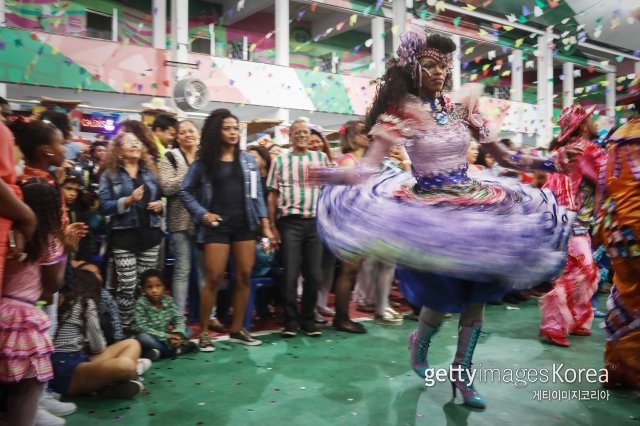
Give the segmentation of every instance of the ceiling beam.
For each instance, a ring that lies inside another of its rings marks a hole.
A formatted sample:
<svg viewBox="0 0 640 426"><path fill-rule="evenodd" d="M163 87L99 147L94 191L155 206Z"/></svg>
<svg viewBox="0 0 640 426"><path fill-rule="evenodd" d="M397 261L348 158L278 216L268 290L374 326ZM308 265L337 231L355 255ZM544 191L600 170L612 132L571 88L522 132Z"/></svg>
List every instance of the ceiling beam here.
<svg viewBox="0 0 640 426"><path fill-rule="evenodd" d="M330 28L335 28L326 37L331 37L351 30L355 30L363 27L367 27L367 32L371 32L371 20L360 16L352 27L350 24L350 15L344 15L333 14L324 16L320 19L311 21L311 31L312 37L321 36L324 38L326 31ZM340 29L336 29L336 27L340 22L344 22Z"/></svg>
<svg viewBox="0 0 640 426"><path fill-rule="evenodd" d="M267 1L259 0L261 1L252 0L241 2L245 5L241 10L237 11L238 4L239 4L238 0L225 0L221 3L222 7L222 11L224 18L224 25L227 26L233 25L245 19L254 14L262 11L266 9L270 9L274 7L274 1ZM233 14L229 17L229 11L233 9Z"/></svg>
<svg viewBox="0 0 640 426"><path fill-rule="evenodd" d="M531 26L509 21L492 15L474 10L472 11L462 7L446 3L446 9L458 13L473 17L487 21L509 26L540 35L544 35L545 31ZM594 50L598 50L602 52L624 57L631 60L640 61L640 58L615 49L604 48L587 42L579 43L580 46ZM560 35L553 34L553 39L561 39Z"/></svg>
<svg viewBox="0 0 640 426"><path fill-rule="evenodd" d="M345 7L336 6L334 5L325 3L326 0L295 0L296 3L305 4L317 4L317 7L334 10L337 11L347 13L350 15L354 14L371 18L378 16L378 15L370 13L366 14L362 11L355 10ZM392 13L391 9L385 1L379 10L382 14L381 18L382 17L390 22L392 19ZM399 1L405 1L403 0L396 0Z"/></svg>

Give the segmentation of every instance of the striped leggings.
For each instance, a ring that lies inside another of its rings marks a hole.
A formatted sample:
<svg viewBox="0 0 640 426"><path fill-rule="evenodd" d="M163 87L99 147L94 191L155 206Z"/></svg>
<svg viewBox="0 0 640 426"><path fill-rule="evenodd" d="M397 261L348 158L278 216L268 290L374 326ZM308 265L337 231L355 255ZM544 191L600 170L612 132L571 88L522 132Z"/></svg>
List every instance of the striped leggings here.
<svg viewBox="0 0 640 426"><path fill-rule="evenodd" d="M143 252L137 252L137 253L115 248L112 251L114 260L117 282L116 299L119 309L120 318L124 327L130 327L134 322L136 298L136 290L139 283L139 277L145 270L157 268L160 244Z"/></svg>

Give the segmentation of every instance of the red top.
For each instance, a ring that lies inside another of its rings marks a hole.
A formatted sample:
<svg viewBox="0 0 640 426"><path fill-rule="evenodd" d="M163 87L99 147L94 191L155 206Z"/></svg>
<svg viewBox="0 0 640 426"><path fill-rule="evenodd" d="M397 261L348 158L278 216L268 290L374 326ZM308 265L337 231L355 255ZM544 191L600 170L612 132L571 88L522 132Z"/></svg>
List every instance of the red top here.
<svg viewBox="0 0 640 426"><path fill-rule="evenodd" d="M19 198L22 198L19 189L15 184L16 180L14 149L15 144L13 134L4 123L0 120L0 177ZM0 297L2 294L2 286L3 282L5 261L8 253L8 239L9 231L12 226L12 222L5 218L0 217Z"/></svg>
<svg viewBox="0 0 640 426"><path fill-rule="evenodd" d="M560 204L573 211L577 211L582 207L580 197L580 185L584 178L595 186L597 184L600 171L604 166L606 161L606 154L604 150L594 143L589 140L582 138L574 138L566 146L571 145L583 149L583 152L577 160L572 163L570 172L566 175L557 173L550 174L544 187L552 190Z"/></svg>

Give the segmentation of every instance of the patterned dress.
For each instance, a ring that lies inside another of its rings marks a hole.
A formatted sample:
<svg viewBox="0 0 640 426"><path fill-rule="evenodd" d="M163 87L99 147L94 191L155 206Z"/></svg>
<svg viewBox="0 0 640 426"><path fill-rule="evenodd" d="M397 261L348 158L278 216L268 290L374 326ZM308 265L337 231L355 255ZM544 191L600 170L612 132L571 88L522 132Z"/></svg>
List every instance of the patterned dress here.
<svg viewBox="0 0 640 426"><path fill-rule="evenodd" d="M567 143L584 149L575 166L567 175L551 174L544 187L553 191L559 202L569 210L577 212L577 217L569 243L567 262L561 276L553 282L553 289L540 299L541 317L540 331L542 335L558 338L562 338L571 333L589 334L593 320L592 297L597 289L598 277L598 268L593 258L590 235L593 219L593 195L599 174L604 165L606 155L603 149L587 139L573 139Z"/></svg>
<svg viewBox="0 0 640 426"><path fill-rule="evenodd" d="M474 129L466 107L451 103L445 96L443 108L437 108L414 97L409 97L402 111L381 115L372 133L377 142L392 139L404 145L412 163L413 172L383 171L358 184L350 186L327 186L323 191L318 207L318 223L321 236L329 248L340 258L369 257L396 263L402 267L398 272L405 289L405 297L415 306L427 306L444 312L463 312L469 303L480 303L495 299L513 288L521 289L533 286L558 274L565 263L567 242L574 216L559 205L551 192L522 185L514 179L496 177L484 172L467 174L466 152Z"/></svg>
<svg viewBox="0 0 640 426"><path fill-rule="evenodd" d="M614 273L612 291L607 301L608 313L604 326L607 337L607 343L605 349L605 366L609 373L608 387L628 386L640 390L640 116L636 116L611 136L608 151L608 159L602 178L600 187L606 190L602 207L599 211L598 229L596 234L604 243L611 260Z"/></svg>
<svg viewBox="0 0 640 426"><path fill-rule="evenodd" d="M17 382L29 378L35 378L41 382L46 382L53 377L52 365L49 357L54 348L48 333L50 321L45 312L37 308L35 304L42 293L40 267L66 261L61 244L57 239L51 238L51 242L45 255L37 262L19 262L12 260L7 261L5 273L5 286L0 305L0 382Z"/></svg>

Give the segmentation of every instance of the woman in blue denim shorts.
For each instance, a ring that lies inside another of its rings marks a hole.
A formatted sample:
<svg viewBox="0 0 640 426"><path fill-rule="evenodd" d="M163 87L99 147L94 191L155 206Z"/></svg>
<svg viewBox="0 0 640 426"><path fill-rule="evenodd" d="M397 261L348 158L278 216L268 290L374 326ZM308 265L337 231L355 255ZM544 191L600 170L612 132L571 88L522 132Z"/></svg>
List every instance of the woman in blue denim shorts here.
<svg viewBox="0 0 640 426"><path fill-rule="evenodd" d="M231 342L254 346L263 343L250 335L242 326L250 292L250 278L255 258L255 238L259 228L265 237L274 240L270 227L256 160L252 155L239 150L240 136L238 118L225 108L213 111L205 121L202 131L201 144L197 160L191 166L179 191L179 196L189 212L196 227L196 242L203 247L206 273L205 284L200 295L200 322L201 330L199 345L201 352L213 352L215 348L207 331L207 327L211 310L216 303L217 290L225 276L230 251L234 262L233 317L229 337Z"/></svg>

